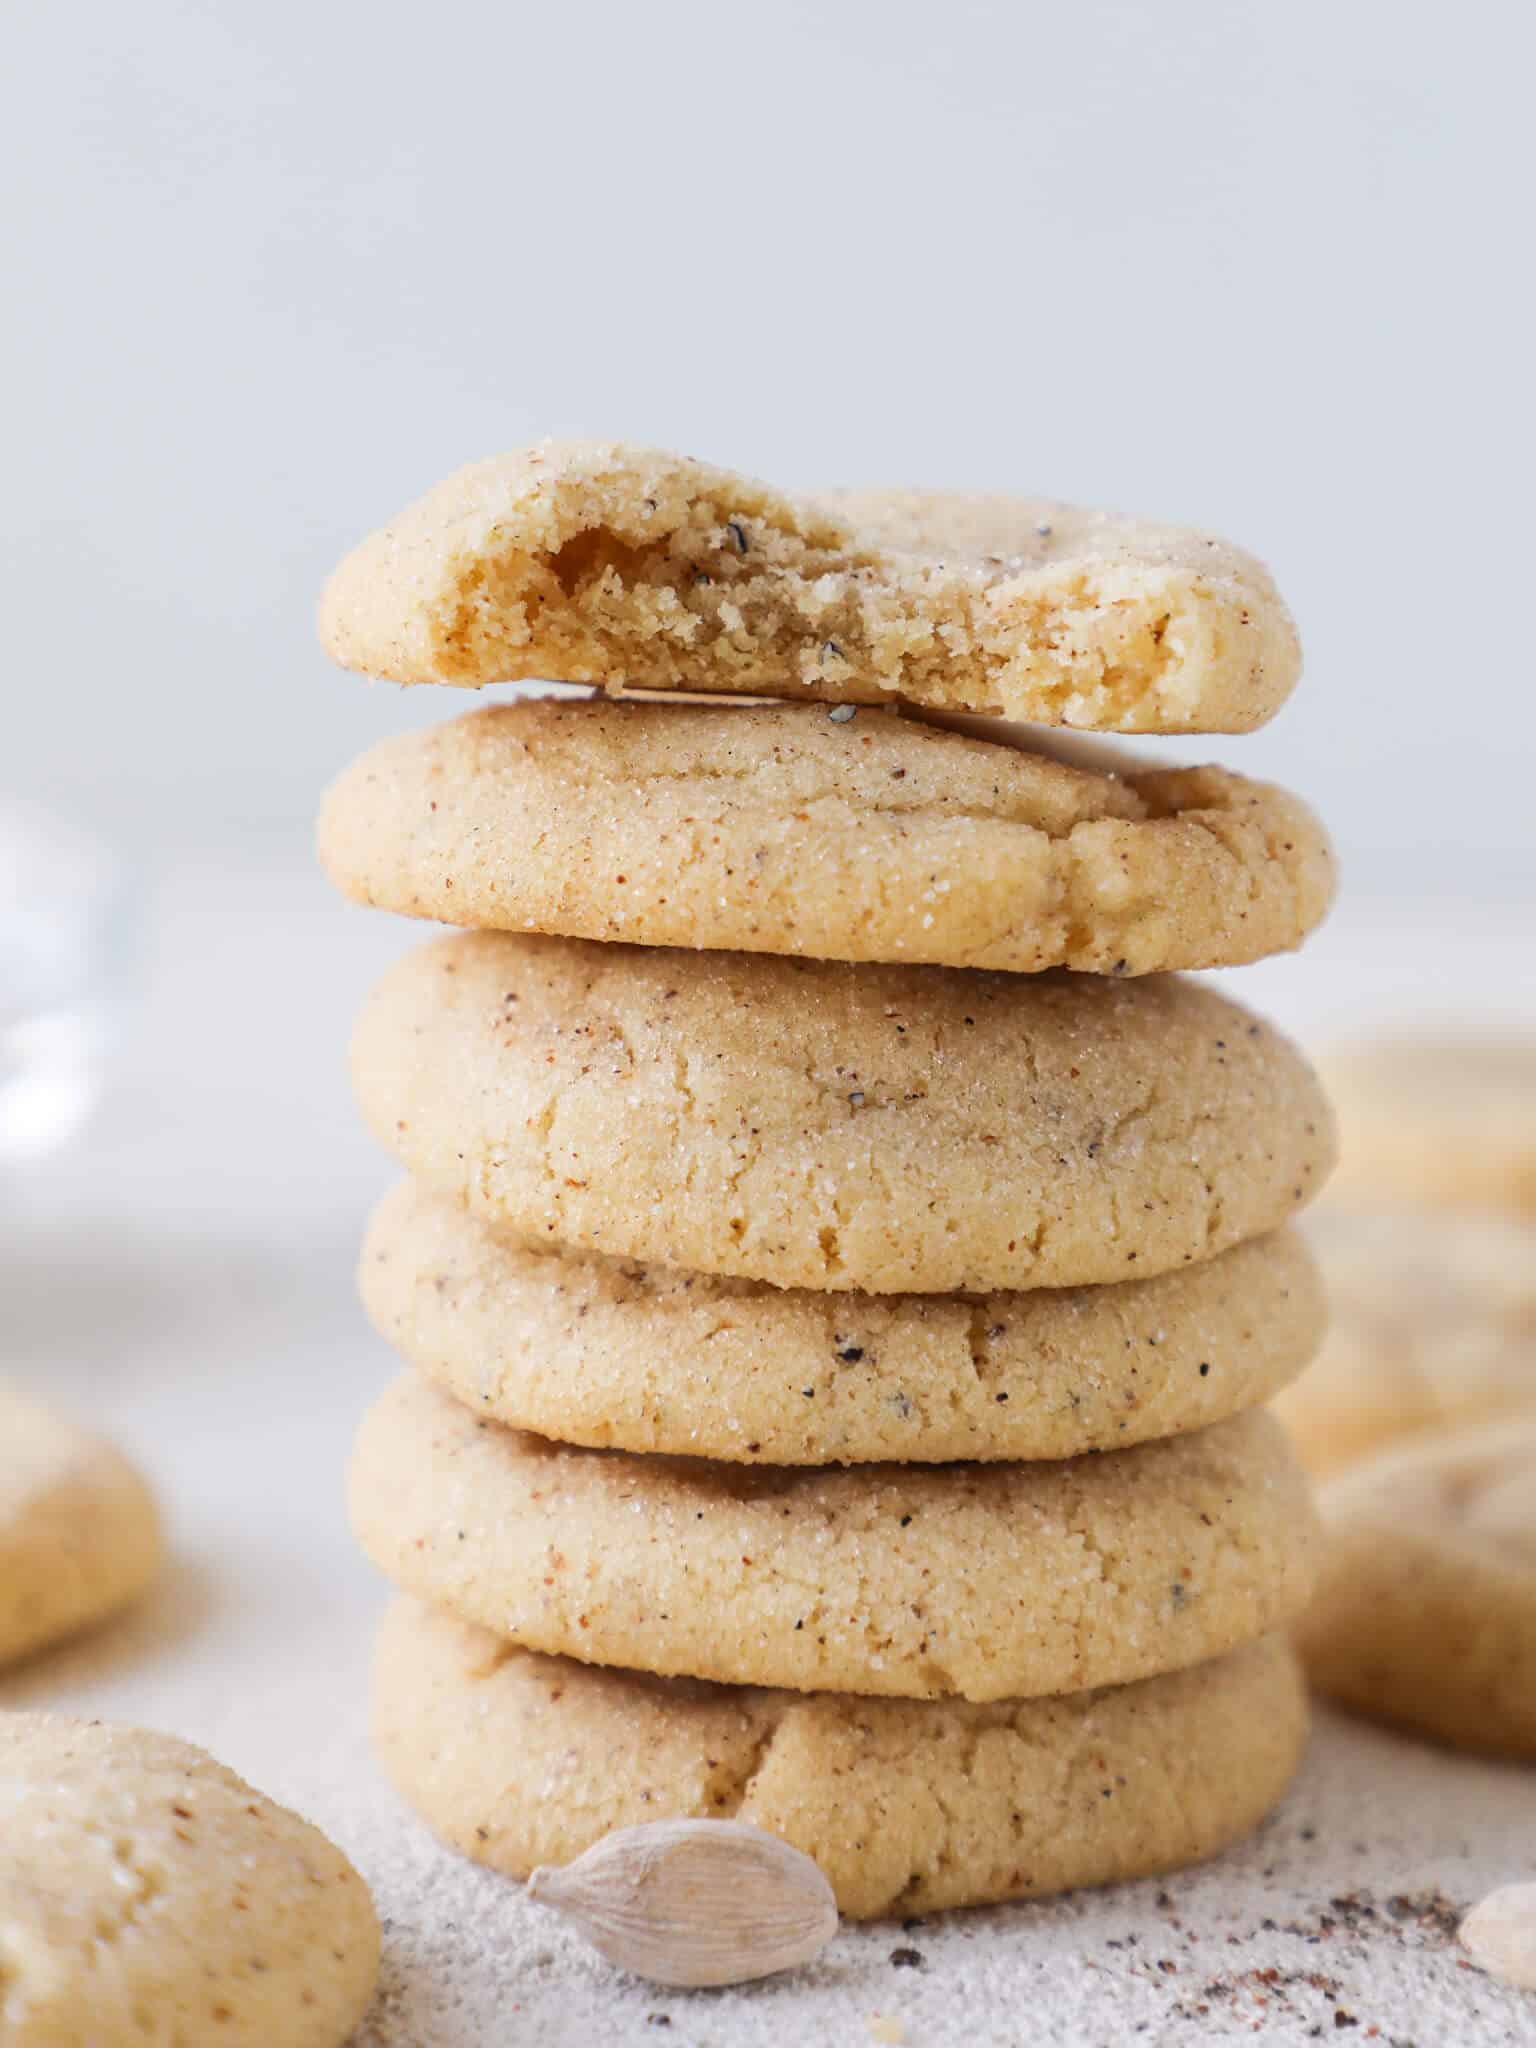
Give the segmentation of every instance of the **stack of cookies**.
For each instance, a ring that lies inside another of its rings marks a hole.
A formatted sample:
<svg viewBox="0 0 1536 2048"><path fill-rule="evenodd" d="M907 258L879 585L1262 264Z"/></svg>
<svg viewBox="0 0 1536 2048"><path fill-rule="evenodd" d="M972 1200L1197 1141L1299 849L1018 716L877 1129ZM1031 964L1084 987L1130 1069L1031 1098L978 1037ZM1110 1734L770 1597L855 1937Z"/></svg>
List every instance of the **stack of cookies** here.
<svg viewBox="0 0 1536 2048"><path fill-rule="evenodd" d="M369 998L354 1043L355 1081L369 1125L410 1174L375 1216L361 1268L369 1313L412 1368L364 1423L351 1481L358 1536L405 1597L385 1623L375 1674L376 1737L393 1781L448 1841L507 1873L570 1859L612 1826L676 1815L743 1817L809 1851L851 1915L912 1913L1170 1869L1241 1837L1281 1794L1304 1740L1305 1698L1283 1633L1309 1595L1315 1530L1305 1480L1264 1403L1308 1363L1323 1323L1315 1271L1290 1223L1330 1165L1330 1118L1308 1066L1258 1018L1175 970L1234 965L1300 942L1328 905L1332 862L1319 826L1294 798L1216 768L1156 769L1053 742L1046 727L1182 733L1256 726L1286 697L1300 659L1287 614L1259 565L1215 540L1037 501L924 494L797 499L682 459L612 446L550 444L454 476L341 565L322 606L325 644L345 665L401 681L594 683L604 695L505 702L374 749L329 794L320 831L326 868L352 899L465 928L406 956Z"/></svg>

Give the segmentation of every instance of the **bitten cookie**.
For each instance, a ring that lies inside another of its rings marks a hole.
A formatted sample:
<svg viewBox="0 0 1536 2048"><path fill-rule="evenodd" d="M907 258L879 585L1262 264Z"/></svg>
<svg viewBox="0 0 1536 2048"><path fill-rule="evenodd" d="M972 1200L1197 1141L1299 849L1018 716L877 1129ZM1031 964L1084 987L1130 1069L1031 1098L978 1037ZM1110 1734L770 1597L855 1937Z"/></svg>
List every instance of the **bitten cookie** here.
<svg viewBox="0 0 1536 2048"><path fill-rule="evenodd" d="M1100 771L868 709L850 718L808 706L720 707L601 701L497 704L433 730L396 735L362 757L328 793L318 833L322 863L343 893L372 906L468 927L549 932L598 940L1029 971L1058 966L1117 975L1241 964L1299 944L1328 908L1335 870L1326 838L1304 805L1280 789L1218 770L1140 767L1109 752Z"/></svg>
<svg viewBox="0 0 1536 2048"><path fill-rule="evenodd" d="M390 1610L378 1640L373 1687L375 1741L389 1778L440 1835L465 1854L513 1876L573 1858L610 1828L671 1816L736 1817L767 1829L813 1856L829 1878L843 1914L861 1918L923 1912L1140 1877L1201 1860L1250 1832L1285 1790L1308 1727L1304 1693L1292 1653L1274 1636L1182 1673L1069 1697L992 1703L886 1701L730 1687L603 1669L530 1653L407 1601Z"/></svg>
<svg viewBox="0 0 1536 2048"><path fill-rule="evenodd" d="M575 1444L780 1465L883 1460L1056 1459L1196 1430L1266 1401L1307 1363L1323 1333L1324 1303L1314 1264L1298 1234L1288 1229L1169 1275L1110 1286L981 1296L873 1296L782 1289L516 1243L491 1233L462 1208L406 1182L376 1212L359 1266L362 1295L379 1334L477 1414Z"/></svg>
<svg viewBox="0 0 1536 2048"><path fill-rule="evenodd" d="M144 2044L218 2044L228 2048L339 2048L360 2020L372 1994L379 1954L379 1932L368 1890L346 1859L314 1827L268 1800L205 1753L172 1737L132 1728L29 1713L0 1715L0 2032L8 2048L144 2048Z"/></svg>
<svg viewBox="0 0 1536 2048"><path fill-rule="evenodd" d="M105 1618L136 1598L154 1577L162 1556L161 1530L153 1498L137 1471L111 1446L13 1387L0 1381L0 1664L7 1663Z"/></svg>
<svg viewBox="0 0 1536 2048"><path fill-rule="evenodd" d="M1146 732L1243 731L1264 723L1291 692L1301 665L1295 629L1266 571L1251 557L1207 535L1032 499L909 491L860 491L796 498L686 458L620 444L551 441L461 469L356 548L337 569L321 600L320 631L326 650L343 665L403 682L478 684L520 678L867 702L890 698L1080 728Z"/></svg>
<svg viewBox="0 0 1536 2048"><path fill-rule="evenodd" d="M1472 1206L1536 1217L1536 1043L1468 1040L1388 1040L1335 1055L1327 1062L1327 1082L1340 1118L1341 1150L1337 1192L1345 1199Z"/></svg>
<svg viewBox="0 0 1536 2048"><path fill-rule="evenodd" d="M1536 1228L1511 1218L1440 1210L1352 1211L1330 1204L1309 1216L1307 1235L1320 1256L1330 1309L1326 1339L1313 1365L1279 1396L1276 1406L1312 1471L1329 1472L1401 1438L1422 1437L1525 1410L1536 1416Z"/></svg>
<svg viewBox="0 0 1536 2048"><path fill-rule="evenodd" d="M530 1648L635 1669L797 1689L992 1700L1118 1684L1202 1661L1281 1625L1304 1605L1314 1576L1314 1519L1304 1478L1280 1426L1261 1411L1184 1438L1062 1463L779 1470L575 1449L483 1421L412 1374L394 1385L363 1423L349 1485L354 1530L370 1558L403 1590Z"/></svg>
<svg viewBox="0 0 1536 2048"><path fill-rule="evenodd" d="M1314 1193L1331 1160L1331 1118L1310 1069L1280 1035L1210 989L1165 976L1127 983L614 947L571 940L477 933L438 941L397 962L367 1001L354 1039L353 1074L364 1114L377 1139L426 1184L518 1236L791 1286L900 1292L1074 1285L1140 1277L1197 1261L1273 1229Z"/></svg>
<svg viewBox="0 0 1536 2048"><path fill-rule="evenodd" d="M1498 1423L1386 1452L1347 1472L1323 1489L1324 1568L1317 1595L1299 1633L1299 1645L1310 1675L1319 1689L1365 1714L1428 1734L1454 1746L1491 1754L1536 1758L1536 1421Z"/></svg>

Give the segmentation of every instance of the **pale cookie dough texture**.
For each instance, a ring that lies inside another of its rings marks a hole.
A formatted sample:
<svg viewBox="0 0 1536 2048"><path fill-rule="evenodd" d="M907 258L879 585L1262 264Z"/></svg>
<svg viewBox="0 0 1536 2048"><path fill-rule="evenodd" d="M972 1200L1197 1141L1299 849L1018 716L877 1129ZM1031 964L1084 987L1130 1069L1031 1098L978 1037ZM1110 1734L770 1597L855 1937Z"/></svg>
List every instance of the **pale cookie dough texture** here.
<svg viewBox="0 0 1536 2048"><path fill-rule="evenodd" d="M461 1852L513 1876L575 1857L608 1829L667 1816L735 1817L767 1829L815 1858L833 1886L841 1912L854 1917L911 1914L1121 1880L1185 1866L1247 1835L1282 1794L1299 1757L1308 1717L1294 1657L1274 1636L1186 1672L1070 1697L989 1704L891 1701L732 1687L604 1669L530 1653L407 1601L390 1610L379 1638L373 1684L375 1742L392 1783Z"/></svg>
<svg viewBox="0 0 1536 2048"><path fill-rule="evenodd" d="M1341 1152L1336 1192L1341 1198L1366 1202L1414 1202L1504 1210L1536 1219L1536 1039L1517 1042L1471 1038L1437 1040L1391 1039L1341 1052L1326 1062L1326 1079L1340 1118Z"/></svg>
<svg viewBox="0 0 1536 2048"><path fill-rule="evenodd" d="M314 1827L268 1800L203 1752L172 1736L28 1712L0 1716L0 2032L6 2048L212 2048L340 2048L365 2013L377 1972L379 1932L368 1890L344 1857Z"/></svg>
<svg viewBox="0 0 1536 2048"><path fill-rule="evenodd" d="M1353 1211L1329 1203L1307 1217L1307 1235L1320 1257L1330 1310L1326 1337L1315 1362L1275 1403L1311 1470L1331 1472L1402 1438L1428 1436L1523 1411L1536 1418L1536 1226L1513 1218L1445 1210Z"/></svg>
<svg viewBox="0 0 1536 2048"><path fill-rule="evenodd" d="M1321 1493L1326 1535L1323 1578L1298 1638L1304 1660L1318 1689L1363 1713L1475 1752L1536 1759L1536 1421L1497 1423L1381 1454L1332 1481Z"/></svg>
<svg viewBox="0 0 1536 2048"><path fill-rule="evenodd" d="M711 707L599 700L581 703L534 700L492 706L432 730L393 736L360 759L331 790L320 818L320 858L339 889L364 904L468 927L549 932L597 940L1025 971L1061 966L1108 975L1236 965L1298 945L1327 910L1334 866L1323 830L1300 802L1280 789L1214 768L1151 768L1110 753L1101 772L875 710L840 719L809 705Z"/></svg>
<svg viewBox="0 0 1536 2048"><path fill-rule="evenodd" d="M1262 1410L1187 1437L1063 1463L777 1469L576 1449L484 1421L413 1374L391 1387L363 1424L351 1470L351 1518L362 1548L401 1589L530 1648L606 1664L733 1682L921 1698L999 1699L1121 1683L1200 1662L1285 1624L1307 1600L1314 1574L1314 1519L1304 1478L1280 1426Z"/></svg>
<svg viewBox="0 0 1536 2048"><path fill-rule="evenodd" d="M488 1231L461 1207L404 1182L378 1208L360 1262L361 1295L380 1335L478 1415L582 1445L787 1466L878 1460L1056 1459L1192 1431L1264 1402L1304 1367L1323 1335L1324 1304L1314 1262L1297 1233L1288 1229L1162 1277L1101 1287L978 1296L880 1296L789 1290L516 1243Z"/></svg>
<svg viewBox="0 0 1536 2048"><path fill-rule="evenodd" d="M1168 976L1130 982L1063 976L1034 977L617 947L563 939L479 933L439 940L396 963L365 1004L353 1043L353 1075L363 1112L377 1139L426 1184L521 1237L805 1288L911 1292L1073 1285L1141 1277L1197 1261L1273 1229L1314 1194L1332 1159L1330 1114L1309 1067L1275 1031L1212 990Z"/></svg>
<svg viewBox="0 0 1536 2048"><path fill-rule="evenodd" d="M132 1465L110 1445L6 1383L0 1381L0 1664L10 1662L109 1617L144 1591L161 1564L162 1538L153 1495Z"/></svg>
<svg viewBox="0 0 1536 2048"><path fill-rule="evenodd" d="M1154 732L1246 731L1267 721L1294 687L1301 661L1295 629L1265 569L1248 555L1204 534L1034 499L916 491L860 491L801 498L679 456L612 443L552 442L473 464L447 479L348 555L324 592L320 617L322 644L344 666L403 682L487 683L528 678L642 688L870 702L893 699L1085 729Z"/></svg>

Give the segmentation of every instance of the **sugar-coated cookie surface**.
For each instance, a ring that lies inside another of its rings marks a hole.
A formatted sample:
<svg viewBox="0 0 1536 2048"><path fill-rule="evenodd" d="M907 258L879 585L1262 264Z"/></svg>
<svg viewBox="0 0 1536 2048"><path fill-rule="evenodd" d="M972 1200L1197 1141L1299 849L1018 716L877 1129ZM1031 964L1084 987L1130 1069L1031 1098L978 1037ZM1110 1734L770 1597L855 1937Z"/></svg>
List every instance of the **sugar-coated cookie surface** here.
<svg viewBox="0 0 1536 2048"><path fill-rule="evenodd" d="M518 1236L794 1286L896 1292L1073 1285L1141 1277L1197 1261L1275 1228L1314 1193L1331 1161L1331 1118L1309 1067L1276 1031L1210 989L1174 978L1037 977L620 947L553 938L479 933L439 940L397 962L366 1002L353 1042L353 1076L365 1117L380 1142L426 1184Z"/></svg>
<svg viewBox="0 0 1536 2048"><path fill-rule="evenodd" d="M405 1600L387 1615L377 1647L373 1685L375 1745L395 1786L456 1849L513 1876L572 1859L608 1829L669 1815L743 1818L793 1843L820 1863L846 1916L910 1915L1168 1871L1210 1855L1249 1832L1283 1793L1304 1742L1308 1712L1294 1657L1276 1636L1181 1673L1072 1697L991 1703L892 1701L718 1686L588 1666L523 1650Z"/></svg>
<svg viewBox="0 0 1536 2048"><path fill-rule="evenodd" d="M1190 1431L1266 1401L1306 1365L1323 1333L1325 1307L1314 1264L1299 1235L1288 1229L1164 1276L1103 1287L976 1296L875 1296L782 1289L513 1242L489 1231L463 1208L404 1182L378 1208L359 1264L363 1299L380 1334L475 1413L550 1437L593 1446L786 1466L867 1460L1056 1459Z"/></svg>
<svg viewBox="0 0 1536 2048"><path fill-rule="evenodd" d="M1297 1638L1310 1677L1322 1691L1361 1712L1472 1751L1536 1759L1536 1421L1503 1421L1385 1451L1337 1477L1321 1491L1326 1540L1320 1585Z"/></svg>
<svg viewBox="0 0 1536 2048"><path fill-rule="evenodd" d="M14 1660L109 1616L138 1596L154 1577L162 1558L162 1536L154 1499L139 1473L114 1447L9 1384L0 1381L0 1664Z"/></svg>
<svg viewBox="0 0 1536 2048"><path fill-rule="evenodd" d="M986 1700L1117 1684L1196 1663L1281 1626L1304 1605L1313 1580L1315 1522L1304 1478L1281 1427L1260 1410L1192 1436L1062 1463L778 1469L575 1449L485 1422L414 1374L394 1385L363 1422L349 1485L354 1530L371 1559L403 1590L530 1648L655 1672L810 1690Z"/></svg>
<svg viewBox="0 0 1536 2048"><path fill-rule="evenodd" d="M1214 768L1155 768L1110 752L1101 771L869 709L843 719L814 706L703 706L601 700L496 704L432 730L395 735L363 756L331 789L321 816L320 855L334 882L355 901L458 925L665 945L1033 971L1054 966L1117 974L1237 965L1299 944L1327 910L1335 871L1326 836L1305 806L1283 790Z"/></svg>
<svg viewBox="0 0 1536 2048"><path fill-rule="evenodd" d="M1476 1207L1536 1217L1536 1041L1485 1040L1470 1036L1463 1039L1388 1039L1337 1053L1326 1062L1327 1084L1338 1110L1342 1140L1337 1191L1342 1199L1379 1203L1422 1202Z"/></svg>
<svg viewBox="0 0 1536 2048"><path fill-rule="evenodd" d="M312 1826L264 1797L198 1748L164 1734L52 1715L0 1714L0 2037L8 2048L206 2048L339 2048L365 2013L378 1967L379 1932L368 1890L346 1859Z"/></svg>
<svg viewBox="0 0 1536 2048"><path fill-rule="evenodd" d="M343 665L399 681L475 685L521 678L865 702L891 698L1087 729L1153 732L1245 731L1270 718L1295 684L1301 660L1294 626L1267 573L1251 556L1197 531L1130 520L1038 499L928 491L855 491L796 497L684 457L610 442L548 442L464 467L352 551L322 596L320 628L324 646Z"/></svg>
<svg viewBox="0 0 1536 2048"><path fill-rule="evenodd" d="M1536 1225L1512 1217L1437 1209L1353 1210L1330 1202L1307 1217L1307 1234L1321 1261L1329 1306L1327 1335L1313 1365L1275 1403L1312 1471L1333 1471L1398 1439L1434 1435L1525 1410L1536 1418Z"/></svg>

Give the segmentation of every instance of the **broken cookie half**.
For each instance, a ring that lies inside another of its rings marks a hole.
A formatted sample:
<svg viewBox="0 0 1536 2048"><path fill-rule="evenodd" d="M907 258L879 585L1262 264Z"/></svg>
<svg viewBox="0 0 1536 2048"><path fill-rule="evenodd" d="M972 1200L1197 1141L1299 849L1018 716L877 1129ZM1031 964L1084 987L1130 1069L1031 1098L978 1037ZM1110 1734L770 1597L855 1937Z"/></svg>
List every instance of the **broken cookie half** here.
<svg viewBox="0 0 1536 2048"><path fill-rule="evenodd" d="M1292 690L1301 666L1296 630L1270 578L1255 558L1202 533L1034 499L924 491L784 495L761 483L675 455L609 443L549 442L462 468L353 551L334 574L321 602L321 637L343 666L404 683L438 682L470 687L528 678L620 688L912 704L1092 730L1153 733L1245 731L1267 722Z"/></svg>

